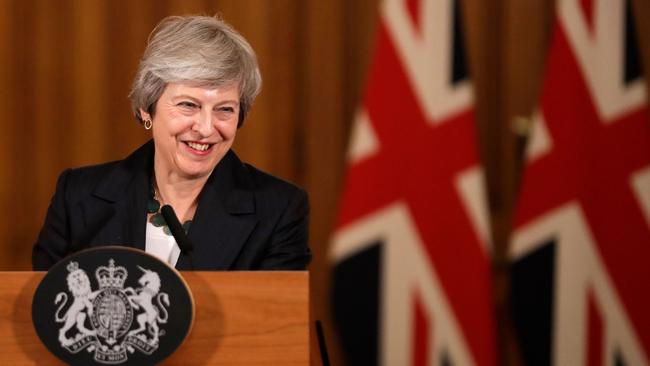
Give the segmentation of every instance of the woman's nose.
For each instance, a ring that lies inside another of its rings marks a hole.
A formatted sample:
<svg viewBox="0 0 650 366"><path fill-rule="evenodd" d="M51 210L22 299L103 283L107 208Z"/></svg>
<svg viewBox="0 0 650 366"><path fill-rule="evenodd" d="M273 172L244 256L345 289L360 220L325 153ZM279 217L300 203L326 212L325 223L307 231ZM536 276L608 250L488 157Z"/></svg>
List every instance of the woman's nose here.
<svg viewBox="0 0 650 366"><path fill-rule="evenodd" d="M214 127L212 121L212 117L211 113L207 113L204 111L197 116L197 118L192 128L195 131L199 133L203 136L208 136L212 134L214 130Z"/></svg>

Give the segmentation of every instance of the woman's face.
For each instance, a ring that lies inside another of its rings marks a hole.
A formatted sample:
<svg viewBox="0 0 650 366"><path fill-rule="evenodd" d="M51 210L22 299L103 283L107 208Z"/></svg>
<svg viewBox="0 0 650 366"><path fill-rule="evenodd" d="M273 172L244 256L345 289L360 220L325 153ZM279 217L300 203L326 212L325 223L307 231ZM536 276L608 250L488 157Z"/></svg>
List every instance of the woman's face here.
<svg viewBox="0 0 650 366"><path fill-rule="evenodd" d="M237 85L217 87L200 87L174 83L169 83L156 103L156 112L153 121L152 131L155 147L155 167L157 175L164 174L170 177L193 179L208 176L231 147L237 131L239 111L239 89ZM152 118L147 113L141 110L143 118Z"/></svg>

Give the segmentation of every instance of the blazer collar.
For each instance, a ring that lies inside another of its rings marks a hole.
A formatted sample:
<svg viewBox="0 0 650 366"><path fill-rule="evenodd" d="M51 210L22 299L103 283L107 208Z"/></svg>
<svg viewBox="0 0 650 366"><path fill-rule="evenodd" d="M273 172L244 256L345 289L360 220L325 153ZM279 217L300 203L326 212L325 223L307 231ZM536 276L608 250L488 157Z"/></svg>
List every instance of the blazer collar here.
<svg viewBox="0 0 650 366"><path fill-rule="evenodd" d="M113 224L121 232L118 236L122 239L122 244L145 250L146 219L147 219L146 205L150 192L151 183L150 177L153 167L154 145L152 139L139 148L125 159L117 163L100 182L93 192L93 196L107 202L114 213L114 217L108 221L107 225Z"/></svg>
<svg viewBox="0 0 650 366"><path fill-rule="evenodd" d="M230 268L257 222L255 211L254 185L249 171L231 149L221 160L208 179L199 197L199 203L188 235L194 246L194 250L190 254L182 253L175 267L179 269L214 270L225 270ZM150 173L153 168L154 143L150 140L124 160L117 164L94 190L93 195L109 203L115 211L115 219L119 220L124 230L124 243L145 250L146 202L151 184Z"/></svg>

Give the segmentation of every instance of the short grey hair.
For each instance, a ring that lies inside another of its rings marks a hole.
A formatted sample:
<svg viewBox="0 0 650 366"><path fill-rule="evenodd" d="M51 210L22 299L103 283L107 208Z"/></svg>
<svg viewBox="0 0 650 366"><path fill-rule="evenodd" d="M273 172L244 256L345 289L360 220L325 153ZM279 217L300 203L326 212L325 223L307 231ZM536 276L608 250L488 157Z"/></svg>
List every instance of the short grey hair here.
<svg viewBox="0 0 650 366"><path fill-rule="evenodd" d="M129 96L134 114L139 121L144 122L139 109L146 110L153 118L157 101L168 83L187 83L193 85L217 87L235 83L239 85L240 109L238 128L242 124L261 88L262 81L255 53L249 43L232 27L217 16L170 16L162 20L154 29L149 37L148 43L141 60Z"/></svg>

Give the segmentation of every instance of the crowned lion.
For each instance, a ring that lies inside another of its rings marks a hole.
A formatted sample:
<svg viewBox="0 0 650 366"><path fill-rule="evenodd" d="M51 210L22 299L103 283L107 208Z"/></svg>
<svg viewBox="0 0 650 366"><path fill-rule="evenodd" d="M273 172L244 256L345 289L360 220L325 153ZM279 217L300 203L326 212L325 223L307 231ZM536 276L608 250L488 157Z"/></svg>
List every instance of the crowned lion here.
<svg viewBox="0 0 650 366"><path fill-rule="evenodd" d="M68 301L68 296L64 291L57 294L54 304L56 305L60 304L55 315L55 321L59 323L65 322L64 326L59 330L59 342L64 346L74 343L76 339L67 339L66 334L76 323L76 327L82 335L95 335L96 331L87 329L84 324L87 316L91 316L93 312L92 300L97 296L97 291L92 292L90 280L84 270L78 269L78 262L71 262L67 267L70 272L67 277L68 290L73 294L73 301L66 312L61 318L60 314L61 310L65 307Z"/></svg>

